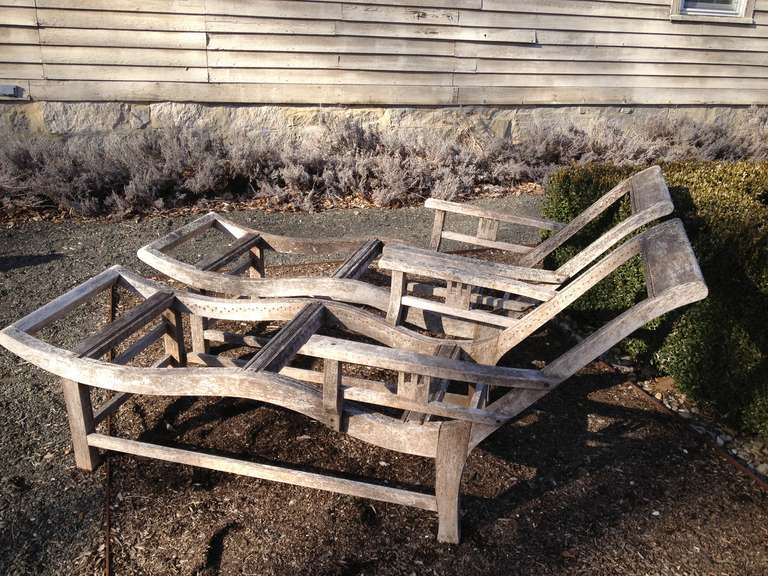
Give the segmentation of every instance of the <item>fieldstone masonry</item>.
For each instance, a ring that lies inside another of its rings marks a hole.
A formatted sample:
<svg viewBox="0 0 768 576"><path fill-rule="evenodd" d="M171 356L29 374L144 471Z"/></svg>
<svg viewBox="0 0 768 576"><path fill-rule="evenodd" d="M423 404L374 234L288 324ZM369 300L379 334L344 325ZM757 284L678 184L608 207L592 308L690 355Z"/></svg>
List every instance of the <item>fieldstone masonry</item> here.
<svg viewBox="0 0 768 576"><path fill-rule="evenodd" d="M169 102L141 104L119 102L109 103L69 102L0 103L0 126L59 134L86 133L176 127L217 131L281 130L287 127L310 131L323 125L347 118L383 128L438 130L448 135L469 130L481 133L490 132L502 137L515 137L531 125L567 121L579 126L598 121L607 121L619 127L639 124L658 117L673 119L680 116L703 122L730 116L734 120L750 111L747 107L684 106L680 107L560 106L534 107L439 107L432 108L283 106L267 105L216 105Z"/></svg>

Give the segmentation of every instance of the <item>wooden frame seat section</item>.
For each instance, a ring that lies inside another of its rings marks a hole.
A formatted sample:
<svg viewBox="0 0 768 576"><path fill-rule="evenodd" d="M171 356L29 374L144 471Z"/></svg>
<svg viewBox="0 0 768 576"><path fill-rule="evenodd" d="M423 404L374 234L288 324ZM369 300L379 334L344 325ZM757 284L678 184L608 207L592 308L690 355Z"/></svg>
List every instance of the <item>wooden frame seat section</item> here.
<svg viewBox="0 0 768 576"><path fill-rule="evenodd" d="M674 207L666 184L659 166L652 166L621 182L567 224L544 219L524 217L469 205L429 198L424 205L436 211L430 245L431 250L440 251L443 238L519 254L514 263L525 268L540 266L544 259L626 195L630 196L631 214L602 235L583 250L559 267L555 272L566 278L572 277L640 228L672 213ZM527 246L497 241L496 236L500 222L508 222L549 232L549 236L534 246ZM461 234L444 230L447 213L462 215L479 218L476 236Z"/></svg>
<svg viewBox="0 0 768 576"><path fill-rule="evenodd" d="M296 238L272 234L245 227L216 213L211 212L195 220L139 249L137 253L139 259L166 276L204 293L225 294L237 297L261 298L278 297L318 297L370 307L384 312L388 309L390 297L387 289L359 280L374 259L380 255L384 244L381 240ZM315 255L349 253L347 260L329 277L265 278L263 260L266 249L281 253ZM173 249L204 234L211 229L217 230L235 242L221 254L211 256L201 263L191 264L183 262L169 253ZM474 325L461 320L444 319L438 314L414 308L409 310L407 319L410 324L424 328L440 326L450 336L473 337ZM246 249L255 252L250 265L252 271L249 277L242 276L243 270L236 269L226 274L211 268L202 269L211 262L229 262L243 254ZM201 334L206 328L206 318L192 321L194 351L205 352L208 346Z"/></svg>
<svg viewBox="0 0 768 576"><path fill-rule="evenodd" d="M659 315L705 297L708 291L681 223L673 219L634 236L516 324L496 336L468 341L452 341L429 337L390 323L358 307L336 301L301 298L228 299L175 291L118 267L109 269L0 331L0 344L18 356L74 384L65 395L77 466L91 470L97 466L103 450L117 451L418 507L438 512L438 539L445 542L459 541L459 487L467 456L482 440L625 337ZM436 473L434 494L273 465L250 462L115 437L99 432L89 396L90 387L104 388L122 394L218 396L240 397L278 405L314 418L343 433L387 449L435 459ZM540 370L496 366L501 358L527 336L542 317L553 314L548 305L561 310L638 253L643 259L649 297L628 309ZM37 331L100 292L117 286L125 287L143 297L145 302L104 328L74 352L52 346L34 336ZM209 339L255 347L257 352L248 362L185 349L182 326L184 315L245 322L287 322L271 339L206 330ZM98 355L158 313L163 317L166 346L164 356L149 369L122 365L82 354ZM397 384L349 376L342 371L342 363L387 368L398 373ZM297 354L323 359L322 373L289 365ZM325 326L377 341L377 345L318 334ZM403 418L384 414L381 407L402 409ZM466 383L466 393L448 388L447 382ZM491 402L488 392L491 386L503 389Z"/></svg>

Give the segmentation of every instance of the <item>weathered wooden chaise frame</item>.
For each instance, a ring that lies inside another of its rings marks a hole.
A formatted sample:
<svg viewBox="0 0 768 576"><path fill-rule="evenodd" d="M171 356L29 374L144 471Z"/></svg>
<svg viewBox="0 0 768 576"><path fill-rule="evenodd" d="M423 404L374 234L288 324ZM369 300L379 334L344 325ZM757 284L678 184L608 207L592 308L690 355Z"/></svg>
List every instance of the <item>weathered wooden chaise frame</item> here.
<svg viewBox="0 0 768 576"><path fill-rule="evenodd" d="M77 466L92 471L100 461L100 448L418 507L439 513L439 541L459 542L459 485L467 456L482 440L633 331L663 313L706 297L707 289L681 223L674 219L631 238L572 284L593 285L638 253L644 262L648 296L540 370L498 367L498 360L522 338L512 327L491 338L453 341L429 337L390 323L374 314L345 303L301 298L226 299L174 291L118 267L110 268L1 331L0 344L31 363L64 379L64 391ZM316 473L139 442L98 432L96 425L134 394L180 396L224 396L254 399L293 410L326 423L330 427L380 447L436 459L435 495ZM143 296L144 301L70 351L50 345L34 336L43 328L104 290L114 290L117 285ZM248 322L287 321L283 328L269 340L221 332L218 339L259 348L255 355L245 363L185 348L183 330L184 316ZM342 375L341 362L392 369L399 373L398 386ZM151 368L124 365L162 337L166 354ZM163 320L110 362L99 358L157 318ZM376 340L380 346L316 334L325 325ZM288 365L297 353L323 359L323 373ZM94 412L91 406L90 387L104 388L119 393ZM405 415L422 414L424 418L397 418L383 414L377 407L401 408ZM466 393L448 388L450 382L467 383ZM490 402L490 387L507 390L497 399ZM577 290L570 294L571 301L585 290Z"/></svg>
<svg viewBox="0 0 768 576"><path fill-rule="evenodd" d="M602 255L642 227L672 212L673 205L660 169L656 166L638 173L618 185L567 225L531 218L499 214L467 205L428 200L426 206L436 209L431 248L439 250L441 238L470 241L459 235L443 231L446 210L479 217L477 245L524 252L518 265L512 266L456 256L442 258L441 265L456 272L444 287L416 282L397 283L405 270L394 269L392 286L395 291L404 290L405 301L411 301L402 320L411 325L465 338L474 338L489 331L491 326L511 326L512 319L504 315L468 312L464 314L447 314L448 308L468 309L477 304L490 304L512 315L552 296L558 287L580 273ZM235 223L215 213L211 213L145 246L137 252L140 259L165 275L194 289L242 297L319 297L368 306L392 314L394 302L387 290L359 280L370 264L381 252L384 245L381 241L339 240L322 240L289 237L261 232ZM263 258L265 249L286 253L319 254L353 252L345 264L330 278L264 278ZM628 193L633 212L556 271L534 269L545 257ZM236 240L221 253L196 264L187 264L168 254L172 249L206 232L212 227ZM559 231L534 248L495 242L495 235L500 220ZM251 259L243 264L251 269L248 277L237 276L245 270L240 267L225 274L218 271L221 267L247 253ZM495 288L520 298L496 298L484 296L481 290L471 289L468 284L478 288ZM445 298L445 306L417 297L424 294ZM193 333L202 333L206 319L193 320ZM457 277L483 278L486 283L462 283ZM413 257L429 258L423 250L407 247ZM489 318L485 332L479 332L475 323ZM209 345L199 336L193 340L200 349ZM549 284L543 288L532 285L537 283Z"/></svg>

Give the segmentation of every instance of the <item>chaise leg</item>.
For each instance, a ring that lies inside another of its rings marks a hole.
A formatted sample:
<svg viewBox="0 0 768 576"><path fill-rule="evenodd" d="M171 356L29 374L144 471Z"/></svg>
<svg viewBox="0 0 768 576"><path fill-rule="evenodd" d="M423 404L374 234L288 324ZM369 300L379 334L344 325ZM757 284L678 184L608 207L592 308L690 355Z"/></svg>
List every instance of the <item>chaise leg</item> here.
<svg viewBox="0 0 768 576"><path fill-rule="evenodd" d="M67 411L72 443L76 466L82 470L93 471L98 467L102 460L98 450L88 445L87 435L95 431L95 427L89 387L70 380L63 379L62 382L65 402Z"/></svg>
<svg viewBox="0 0 768 576"><path fill-rule="evenodd" d="M461 479L467 456L470 436L471 423L465 422L452 421L442 423L439 430L436 460L436 484L435 489L439 521L438 536L438 542L458 544L460 540L460 520L459 516Z"/></svg>

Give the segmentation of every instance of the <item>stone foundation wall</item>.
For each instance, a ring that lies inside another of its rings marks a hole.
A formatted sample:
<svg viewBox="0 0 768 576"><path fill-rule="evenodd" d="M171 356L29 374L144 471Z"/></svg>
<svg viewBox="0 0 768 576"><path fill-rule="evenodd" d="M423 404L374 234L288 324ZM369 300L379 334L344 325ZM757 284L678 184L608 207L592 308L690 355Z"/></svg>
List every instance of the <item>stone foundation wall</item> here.
<svg viewBox="0 0 768 576"><path fill-rule="evenodd" d="M169 102L146 104L121 103L57 102L34 102L30 103L0 103L0 130L30 130L58 135L175 127L216 131L245 130L275 130L289 128L308 130L344 119L353 119L367 125L375 125L383 129L389 128L423 130L437 130L448 135L468 130L513 138L532 124L548 124L562 121L585 127L594 122L608 122L618 127L629 127L655 119L689 118L692 122L709 122L716 119L736 121L750 113L749 107L701 106L662 107L658 106L632 107L598 106L498 107L448 107L426 108L384 107L339 107L252 105L214 105Z"/></svg>

